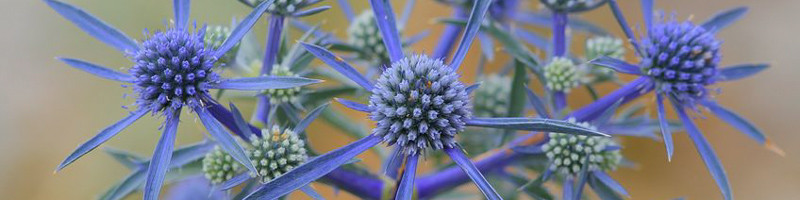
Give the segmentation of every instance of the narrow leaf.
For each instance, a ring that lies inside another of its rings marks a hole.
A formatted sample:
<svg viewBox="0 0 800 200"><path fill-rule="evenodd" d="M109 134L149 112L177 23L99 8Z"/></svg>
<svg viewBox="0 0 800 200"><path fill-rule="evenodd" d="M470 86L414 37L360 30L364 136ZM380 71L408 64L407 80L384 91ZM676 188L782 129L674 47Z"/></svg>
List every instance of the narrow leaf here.
<svg viewBox="0 0 800 200"><path fill-rule="evenodd" d="M466 88L465 87L465 92L468 92L466 93L471 94L471 92L480 87L481 83L477 83L472 85L471 85Z"/></svg>
<svg viewBox="0 0 800 200"><path fill-rule="evenodd" d="M471 126L495 128L530 131L553 132L571 134L594 136L603 136L608 137L608 135L594 130L588 129L578 125L564 121L551 119L529 118L474 118L467 120L467 126Z"/></svg>
<svg viewBox="0 0 800 200"><path fill-rule="evenodd" d="M473 1L474 3L463 34L460 41L457 49L449 66L457 70L465 58L466 54L470 47L484 20L486 14L492 1Z"/></svg>
<svg viewBox="0 0 800 200"><path fill-rule="evenodd" d="M210 114L208 110L204 108L195 109L195 111L204 126L222 149L233 157L237 161L242 164L253 173L257 173L257 171L245 153L243 148L239 144L232 135L225 131L218 121Z"/></svg>
<svg viewBox="0 0 800 200"><path fill-rule="evenodd" d="M179 29L184 29L188 23L189 19L190 7L190 1L188 0L174 0L173 3L174 15L176 23L176 27Z"/></svg>
<svg viewBox="0 0 800 200"><path fill-rule="evenodd" d="M689 136L695 144L696 149L701 156L709 171L716 182L725 200L732 200L733 198L732 193L726 173L715 153L708 142L683 109L680 104L675 103L675 101L671 101L675 109L683 123Z"/></svg>
<svg viewBox="0 0 800 200"><path fill-rule="evenodd" d="M304 86L322 82L321 80L312 79L300 77L274 76L261 76L259 77L250 77L231 79L227 79L211 86L211 88L220 89L247 90L255 90L278 89L284 89Z"/></svg>
<svg viewBox="0 0 800 200"><path fill-rule="evenodd" d="M397 29L397 25L395 21L395 16L389 0L370 0L371 6L373 10L376 22L381 33L384 44L392 62L400 60L404 57L404 52L403 54L400 38Z"/></svg>
<svg viewBox="0 0 800 200"><path fill-rule="evenodd" d="M349 108L355 110L363 112L368 113L372 112L372 110L369 106L355 102L344 99L339 98L335 98L336 101Z"/></svg>
<svg viewBox="0 0 800 200"><path fill-rule="evenodd" d="M136 42L120 31L100 20L88 13L72 5L54 0L44 0L48 5L65 18L70 21L90 35L103 42L123 52L129 51L132 52L138 51L138 46Z"/></svg>
<svg viewBox="0 0 800 200"><path fill-rule="evenodd" d="M531 90L529 88L525 87L526 92L529 102L534 108L536 112L540 117L545 118L549 118L551 117L548 112L543 102L540 97Z"/></svg>
<svg viewBox="0 0 800 200"><path fill-rule="evenodd" d="M144 190L144 200L157 200L166 174L169 167L169 162L172 156L179 120L180 112L176 112L172 115L167 117L167 121L164 128L162 135L155 149L151 160L149 164Z"/></svg>
<svg viewBox="0 0 800 200"><path fill-rule="evenodd" d="M219 189L222 190L229 190L251 179L249 172L245 172L240 174L239 174L228 180L219 185Z"/></svg>
<svg viewBox="0 0 800 200"><path fill-rule="evenodd" d="M99 133L88 141L81 145L75 150L63 161L59 165L56 169L56 172L62 169L87 153L91 151L114 136L121 131L126 128L131 124L149 112L149 109L142 109L132 113L128 116L124 118L116 123L104 129Z"/></svg>
<svg viewBox="0 0 800 200"><path fill-rule="evenodd" d="M310 16L327 10L331 8L331 6L319 6L321 7L317 7L301 11L292 14L292 17L301 17Z"/></svg>
<svg viewBox="0 0 800 200"><path fill-rule="evenodd" d="M413 196L414 187L414 183L416 178L416 171L418 160L418 154L411 154L406 159L406 163L404 172L397 189L395 199L402 200L411 200Z"/></svg>
<svg viewBox="0 0 800 200"><path fill-rule="evenodd" d="M133 76L104 67L80 60L76 59L66 58L57 58L67 64L75 68L89 73L99 77L111 80L123 82L131 82L135 80Z"/></svg>
<svg viewBox="0 0 800 200"><path fill-rule="evenodd" d="M668 161L672 161L671 160L674 150L672 135L669 128L669 122L667 118L666 119L666 114L665 107L663 99L663 94L659 93L656 94L657 100L657 109L659 121L660 129L662 134L664 145L665 143L668 159Z"/></svg>
<svg viewBox="0 0 800 200"><path fill-rule="evenodd" d="M784 155L785 154L780 148L775 145L754 125L744 118L733 112L712 101L703 101L702 104L706 107L719 118L726 122L740 131L753 139L760 144L765 146L768 149L780 155Z"/></svg>
<svg viewBox="0 0 800 200"><path fill-rule="evenodd" d="M385 175L393 179L397 179L399 170L401 168L404 154L402 150L402 147L396 146L395 148L394 146L392 153L387 159L384 163L383 171Z"/></svg>
<svg viewBox="0 0 800 200"><path fill-rule="evenodd" d="M741 79L749 77L758 73L768 68L770 66L767 64L741 64L743 65L738 65L727 67L721 69L716 77L716 81L732 81Z"/></svg>
<svg viewBox="0 0 800 200"><path fill-rule="evenodd" d="M262 186L256 191L247 196L245 199L276 199L285 195L325 175L331 171L348 162L354 157L381 142L381 138L375 135L371 135L345 146L312 159L283 175Z"/></svg>
<svg viewBox="0 0 800 200"><path fill-rule="evenodd" d="M648 34L653 25L654 11L654 4L653 0L641 0L641 6L643 17L644 17L645 27Z"/></svg>
<svg viewBox="0 0 800 200"><path fill-rule="evenodd" d="M243 133L239 135L242 136L249 137L255 133L250 129L249 125L244 119L241 113L237 107L231 102L229 105L232 114L233 120L236 126L234 127L239 131ZM229 127L230 130L233 127ZM216 116L215 119L217 119ZM219 121L221 120L216 120Z"/></svg>
<svg viewBox="0 0 800 200"><path fill-rule="evenodd" d="M624 61L609 57L605 56L601 56L588 62L593 64L605 67L621 73L640 75L641 71L639 67L635 65L629 64Z"/></svg>
<svg viewBox="0 0 800 200"><path fill-rule="evenodd" d="M714 32L718 31L732 24L736 21L742 17L747 13L748 9L747 7L739 7L723 11L716 14L700 25L707 30Z"/></svg>
<svg viewBox="0 0 800 200"><path fill-rule="evenodd" d="M485 196L488 200L495 200L502 199L496 191L488 182L481 173L470 160L463 152L462 148L445 148L444 150L449 156L472 180Z"/></svg>
<svg viewBox="0 0 800 200"><path fill-rule="evenodd" d="M340 73L356 83L368 91L372 91L374 87L372 83L355 69L344 61L343 59L335 55L329 51L323 48L313 44L301 43L308 51Z"/></svg>
<svg viewBox="0 0 800 200"><path fill-rule="evenodd" d="M310 124L312 122L319 116L322 111L330 105L330 103L326 103L324 104L319 106L313 110L309 112L305 118L303 119L294 127L293 132L298 133L300 133L304 131Z"/></svg>
<svg viewBox="0 0 800 200"><path fill-rule="evenodd" d="M301 186L300 190L310 197L316 200L324 200L325 198L308 185L306 185L302 187Z"/></svg>
<svg viewBox="0 0 800 200"><path fill-rule="evenodd" d="M233 30L229 36L215 52L214 56L218 58L222 57L226 53L238 43L250 30L266 10L275 0L266 0L253 9L251 13L242 20Z"/></svg>
<svg viewBox="0 0 800 200"><path fill-rule="evenodd" d="M629 196L629 194L625 188L620 184L604 172L602 171L597 171L597 170L592 172L592 175L604 185L623 195L628 196Z"/></svg>

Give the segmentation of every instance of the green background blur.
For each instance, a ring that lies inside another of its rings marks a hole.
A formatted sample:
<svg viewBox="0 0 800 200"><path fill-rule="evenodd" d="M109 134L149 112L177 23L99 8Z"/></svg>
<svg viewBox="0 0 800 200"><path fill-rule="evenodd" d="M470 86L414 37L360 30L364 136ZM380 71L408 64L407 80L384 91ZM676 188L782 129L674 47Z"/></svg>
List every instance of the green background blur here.
<svg viewBox="0 0 800 200"><path fill-rule="evenodd" d="M131 92L114 82L100 79L68 67L52 58L59 56L86 59L102 65L125 68L131 64L120 53L87 35L38 0L7 0L0 4L0 113L0 199L92 199L128 173L125 168L100 151L94 152L55 175L51 171L69 152L103 128L127 114L120 106L132 104L132 98L122 99L122 94ZM754 122L778 145L786 151L786 157L775 155L713 117L699 121L700 126L713 145L728 173L735 195L739 199L800 199L800 149L796 124L800 118L800 78L800 53L800 43L797 39L800 1L790 0L755 1L737 0L664 0L657 2L657 8L679 11L679 19L692 17L697 23L719 10L739 5L750 6L750 13L736 24L721 32L718 37L723 40L723 66L740 63L769 62L773 67L755 77L732 83L723 83L719 101ZM717 188L685 134L677 134L676 151L672 163L667 163L662 143L643 139L626 139L623 152L630 159L639 163L636 169L621 169L611 174L630 191L634 199L669 199L679 197L691 199L720 199ZM162 29L172 16L171 0L114 1L104 0L68 0L136 38L141 40L143 28ZM104 146L130 150L149 157L160 133L157 128L162 119L144 117ZM432 19L450 15L448 8L429 0L420 0L415 8L406 33L417 33L425 29L433 31L430 36L412 48L415 52L431 52L443 25L433 24ZM228 24L232 16L241 18L249 12L246 7L232 0L198 0L192 2L191 20L213 24ZM319 151L327 151L347 143L351 139L332 132L323 122L316 122L311 127L312 142ZM339 9L331 0L322 4L334 5L334 9L304 20L316 22L325 21L323 28L344 36L346 21ZM187 114L179 131L178 144L187 144L201 140L203 127ZM581 16L588 20L599 24L617 34L621 32L606 6ZM631 24L641 24L638 0L619 0ZM477 41L465 62L464 81L472 83L479 50ZM573 107L589 103L585 92L580 90L570 99ZM376 155L369 152L360 156L375 171L379 165ZM254 30L261 42L265 34L266 22L263 17ZM335 198L331 189L316 185L326 197ZM493 64L494 69L508 57L501 56ZM357 11L367 7L359 0L354 6ZM652 95L639 100L652 106ZM350 113L354 119L364 119L364 114ZM337 198L354 198L343 191ZM461 189L474 191L474 186L467 184ZM393 4L397 10L402 8L402 0ZM250 110L252 106L242 102L243 110ZM292 198L307 198L295 193ZM614 87L602 87L605 93ZM419 174L427 173L425 165ZM344 110L337 104L334 109ZM531 7L539 5L530 1Z"/></svg>

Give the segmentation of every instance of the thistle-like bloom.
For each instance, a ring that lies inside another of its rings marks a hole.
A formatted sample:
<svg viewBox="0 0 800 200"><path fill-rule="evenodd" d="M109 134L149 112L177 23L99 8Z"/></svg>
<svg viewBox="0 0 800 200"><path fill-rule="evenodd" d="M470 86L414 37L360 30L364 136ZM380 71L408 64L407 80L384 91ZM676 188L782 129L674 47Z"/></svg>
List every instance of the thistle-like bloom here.
<svg viewBox="0 0 800 200"><path fill-rule="evenodd" d="M569 93L572 89L579 86L580 80L581 75L578 69L578 66L575 65L573 61L568 58L560 57L556 57L543 68L547 88L551 90L565 93Z"/></svg>
<svg viewBox="0 0 800 200"><path fill-rule="evenodd" d="M148 166L146 182L144 189L145 199L156 199L158 195L171 158L181 111L184 106L195 112L218 144L236 160L250 170L255 171L245 155L243 150L232 137L206 109L207 105L216 103L209 94L209 89L257 90L277 88L286 88L300 86L319 82L311 79L279 77L267 77L236 79L221 79L214 71L213 67L217 60L231 49L253 25L270 4L264 3L260 5L241 22L218 49L205 48L204 39L205 27L198 32L187 30L189 11L189 0L174 0L174 11L176 24L164 31L158 31L149 35L144 41L138 43L119 31L80 9L71 5L55 0L44 1L57 12L91 35L117 49L126 53L134 64L127 74L80 60L64 58L60 60L78 69L91 73L100 77L133 85L133 90L137 95L136 103L138 108L127 117L103 130L99 134L80 146L59 165L56 170L60 170L114 136L129 125L149 112L166 116L162 134Z"/></svg>
<svg viewBox="0 0 800 200"><path fill-rule="evenodd" d="M308 158L304 141L300 140L295 132L287 129L281 131L277 126L273 126L270 130L262 129L262 139L251 134L251 148L246 151L253 165L256 167L258 174L252 173L249 175L252 177L259 177L261 183L266 183L273 179L278 177L290 171L304 162Z"/></svg>
<svg viewBox="0 0 800 200"><path fill-rule="evenodd" d="M765 64L741 65L723 68L718 67L721 56L719 49L721 42L715 38L715 33L731 24L746 13L747 8L741 7L725 11L700 24L695 24L689 21L679 22L673 17L654 21L653 0L642 0L646 34L639 40L634 40L633 35L615 1L609 1L616 17L641 59L639 64L630 64L620 60L608 57L600 57L591 63L606 66L619 72L643 76L632 84L639 88L622 87L624 90L610 94L609 99L630 99L631 95L639 95L641 90L655 89L662 135L666 146L668 158L672 157L673 147L671 133L667 124L664 99L669 99L710 172L717 183L725 199L732 199L732 193L725 172L711 147L685 110L696 110L697 105L704 106L717 116L772 150L781 153L757 128L741 117L717 104L712 98L709 87L713 87L716 81L731 81L750 76L766 68ZM586 109L578 111L576 116L581 117L591 112L609 101L598 101Z"/></svg>
<svg viewBox="0 0 800 200"><path fill-rule="evenodd" d="M332 171L362 152L382 142L393 145L398 149L392 157L398 159L390 162L402 163L405 159L405 169L399 181L395 199L411 199L419 155L428 150L442 150L449 155L454 162L464 170L488 199L500 199L498 195L464 153L462 148L453 140L453 136L462 130L464 126L474 126L533 131L546 131L588 135L605 135L577 125L556 120L524 118L472 118L469 106L468 93L477 86L465 87L455 74L472 42L488 9L490 1L477 1L473 8L471 16L453 60L447 64L440 60L421 55L406 56L402 51L391 6L387 2L380 0L372 0L372 6L383 40L392 62L391 67L383 72L375 85L342 59L322 47L310 44L303 44L306 49L334 69L372 93L369 105L339 99L344 105L355 110L370 113L370 118L376 122L377 126L370 135L346 146L312 159L284 175L266 184L247 198L273 199L284 195ZM398 165L387 165L386 173L391 177L396 177Z"/></svg>
<svg viewBox="0 0 800 200"><path fill-rule="evenodd" d="M215 146L214 149L206 154L205 155L202 161L202 169L206 178L213 184L217 184L222 183L234 177L242 166L237 162L227 153L222 150L219 146Z"/></svg>

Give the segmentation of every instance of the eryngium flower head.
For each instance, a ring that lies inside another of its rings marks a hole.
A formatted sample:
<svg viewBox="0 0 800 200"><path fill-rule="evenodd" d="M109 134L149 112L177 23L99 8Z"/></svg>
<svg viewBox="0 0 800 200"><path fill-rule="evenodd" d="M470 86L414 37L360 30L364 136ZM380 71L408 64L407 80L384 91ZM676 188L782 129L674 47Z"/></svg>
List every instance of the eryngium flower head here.
<svg viewBox="0 0 800 200"><path fill-rule="evenodd" d="M211 151L206 154L202 161L202 169L204 173L206 178L214 184L222 183L232 178L236 175L237 171L241 168L241 164L235 161L229 154L222 150L219 146L215 146L215 148Z"/></svg>
<svg viewBox="0 0 800 200"><path fill-rule="evenodd" d="M594 6L594 5L600 1L598 0L597 0L598 2L595 2L596 0L540 0L540 2L549 8L553 10L559 11L576 10L586 9L586 8Z"/></svg>
<svg viewBox="0 0 800 200"><path fill-rule="evenodd" d="M246 152L259 174L249 174L253 177L259 176L261 182L265 183L282 175L290 171L307 160L307 154L304 141L300 140L296 134L291 129L282 130L274 125L271 130L262 129L262 134L263 138L256 137L255 135L251 136L251 142L252 148L247 149Z"/></svg>
<svg viewBox="0 0 800 200"><path fill-rule="evenodd" d="M276 14L286 16L290 15L302 8L307 4L306 0L276 0L267 8L267 12L274 14ZM257 0L257 4L259 4L266 0Z"/></svg>
<svg viewBox="0 0 800 200"><path fill-rule="evenodd" d="M371 10L363 12L354 18L347 30L348 39L348 43L361 50L358 56L362 59L378 63L385 61L389 61L389 56L383 41L382 36L375 20L375 16Z"/></svg>
<svg viewBox="0 0 800 200"><path fill-rule="evenodd" d="M440 149L447 147L454 147L456 143L454 136L464 129L465 120L471 117L468 95L456 72L440 60L433 59L425 55L414 55L394 62L379 78L370 98L369 107L373 110L370 115L371 119L377 122L377 126L372 133L383 137L384 143L400 145L405 153L410 154L421 153L429 148Z"/></svg>
<svg viewBox="0 0 800 200"><path fill-rule="evenodd" d="M479 88L475 89L474 93L473 108L474 115L480 117L507 117L510 101L511 79L508 77L502 76L495 74L491 74L490 76L484 77Z"/></svg>
<svg viewBox="0 0 800 200"><path fill-rule="evenodd" d="M721 56L719 49L721 42L714 37L713 33L688 21L680 22L672 19L662 23L654 23L647 37L642 39L642 48L645 52L641 64L644 73L654 79L662 92L671 93L682 103L692 103L696 100L701 99L707 94L706 85L714 83L714 79Z"/></svg>
<svg viewBox="0 0 800 200"><path fill-rule="evenodd" d="M286 103L291 102L296 100L298 94L301 90L301 87L293 87L295 88L279 89L269 89L265 91L270 97L270 103L275 104ZM298 77L298 75L294 74L288 67L281 65L278 64L274 65L271 74L271 75L276 76Z"/></svg>
<svg viewBox="0 0 800 200"><path fill-rule="evenodd" d="M615 170L621 159L621 155L618 149L610 150L605 150L611 146L616 146L615 142L610 138L606 137L577 135L558 133L549 133L549 141L541 147L544 152L551 163L548 169L567 175L577 175L581 170L588 163L587 170ZM568 121L590 129L597 129L586 122L577 123L574 118L568 119Z"/></svg>
<svg viewBox="0 0 800 200"><path fill-rule="evenodd" d="M210 26L206 28L205 35L203 39L205 47L209 49L218 49L223 43L231 34L231 28L224 26ZM240 43L236 43L233 47L220 58L217 59L221 63L228 63L233 60L238 50Z"/></svg>
<svg viewBox="0 0 800 200"><path fill-rule="evenodd" d="M554 57L551 62L544 67L544 76L546 80L546 85L550 90L563 92L568 93L571 89L576 87L579 85L580 77L577 67L569 58L559 57Z"/></svg>
<svg viewBox="0 0 800 200"><path fill-rule="evenodd" d="M167 112L178 110L186 104L193 107L200 106L200 99L206 97L208 92L207 84L218 81L218 75L211 70L217 59L211 56L212 52L204 48L202 33L192 33L181 30L171 29L165 32L157 32L141 43L140 49L132 55L135 64L130 70L130 74L137 78L134 82L134 89L138 94L137 104L143 108L150 108L154 113L167 110Z"/></svg>

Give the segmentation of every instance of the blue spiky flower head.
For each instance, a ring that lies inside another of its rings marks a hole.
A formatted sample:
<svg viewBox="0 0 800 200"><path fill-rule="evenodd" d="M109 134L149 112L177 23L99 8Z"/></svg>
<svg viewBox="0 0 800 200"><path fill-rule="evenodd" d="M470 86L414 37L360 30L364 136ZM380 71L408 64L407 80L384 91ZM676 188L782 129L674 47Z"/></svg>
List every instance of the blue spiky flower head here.
<svg viewBox="0 0 800 200"><path fill-rule="evenodd" d="M456 144L454 136L464 129L465 121L471 117L468 96L463 85L458 79L458 75L441 60L431 58L425 55L413 55L394 62L379 78L369 102L369 107L373 110L369 116L378 123L373 133L382 137L385 143L399 145L406 154L418 154L430 148L438 150L447 147L453 148Z"/></svg>
<svg viewBox="0 0 800 200"><path fill-rule="evenodd" d="M606 149L616 145L612 138L595 136L575 135L559 133L549 133L549 141L541 147L550 161L549 169L569 176L574 176L578 174L584 166L588 167L587 170L615 170L621 159L621 155L618 149L610 150ZM575 118L571 118L567 121L581 126L595 130L595 127L586 122L576 122Z"/></svg>
<svg viewBox="0 0 800 200"><path fill-rule="evenodd" d="M698 100L703 98L708 94L706 86L714 83L718 65L721 57L720 48L721 42L715 38L714 33L689 21L679 22L673 18L661 23L655 23L647 36L642 39L642 48L645 52L641 61L643 73L653 78L657 84L657 91L673 94L675 98L683 103L691 104Z"/></svg>
<svg viewBox="0 0 800 200"><path fill-rule="evenodd" d="M132 76L136 78L134 82L134 91L138 93L137 104L141 107L151 109L153 113L164 111L170 112L178 110L185 105L196 107L201 105L200 100L207 96L209 83L218 82L219 76L212 70L217 58L213 56L211 51L204 48L204 32L198 32L192 33L187 31L175 29L170 29L162 32L157 32L140 44L141 48L132 54L134 65L129 71Z"/></svg>
<svg viewBox="0 0 800 200"><path fill-rule="evenodd" d="M292 130L288 129L282 130L278 126L274 126L270 129L262 129L263 139L253 135L251 137L251 147L246 150L252 164L256 167L258 174L250 173L251 177L260 177L260 182L265 183L282 175L290 171L307 160L308 156L304 141L300 139Z"/></svg>

